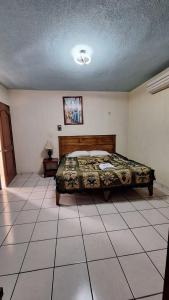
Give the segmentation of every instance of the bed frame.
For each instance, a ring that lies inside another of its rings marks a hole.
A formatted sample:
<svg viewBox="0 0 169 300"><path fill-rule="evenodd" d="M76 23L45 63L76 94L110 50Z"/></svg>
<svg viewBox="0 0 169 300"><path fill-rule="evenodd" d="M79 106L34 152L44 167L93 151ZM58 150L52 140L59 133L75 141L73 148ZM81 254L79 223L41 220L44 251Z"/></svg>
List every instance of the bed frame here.
<svg viewBox="0 0 169 300"><path fill-rule="evenodd" d="M58 137L59 141L59 158L60 158L64 155L74 151L83 150L104 150L113 153L116 151L116 135L81 135L79 136L60 136ZM153 189L154 171L152 174L152 179L149 184L142 184L132 185L129 187L148 187L150 197L151 196L153 195ZM57 186L56 188L56 204L59 205L60 194L57 190Z"/></svg>

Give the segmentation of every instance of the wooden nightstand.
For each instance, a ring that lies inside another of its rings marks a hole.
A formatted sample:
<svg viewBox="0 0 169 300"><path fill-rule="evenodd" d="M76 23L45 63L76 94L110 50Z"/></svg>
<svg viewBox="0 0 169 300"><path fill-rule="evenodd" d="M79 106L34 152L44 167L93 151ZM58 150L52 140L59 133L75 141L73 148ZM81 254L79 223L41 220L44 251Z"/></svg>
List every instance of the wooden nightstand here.
<svg viewBox="0 0 169 300"><path fill-rule="evenodd" d="M58 166L58 159L56 158L51 158L53 159L48 160L50 159L44 159L43 161L44 173L44 177L52 177L56 175L56 173Z"/></svg>

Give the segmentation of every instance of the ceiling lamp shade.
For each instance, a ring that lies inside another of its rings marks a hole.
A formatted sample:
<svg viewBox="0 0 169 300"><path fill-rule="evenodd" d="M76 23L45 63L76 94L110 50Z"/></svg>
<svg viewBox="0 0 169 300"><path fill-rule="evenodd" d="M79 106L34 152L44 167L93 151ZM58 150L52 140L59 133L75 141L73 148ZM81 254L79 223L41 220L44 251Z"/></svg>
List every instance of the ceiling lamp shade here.
<svg viewBox="0 0 169 300"><path fill-rule="evenodd" d="M87 53L87 51L82 49L82 50L79 51L76 55L75 57L74 55L74 60L77 64L84 65L90 64L91 60L91 56Z"/></svg>

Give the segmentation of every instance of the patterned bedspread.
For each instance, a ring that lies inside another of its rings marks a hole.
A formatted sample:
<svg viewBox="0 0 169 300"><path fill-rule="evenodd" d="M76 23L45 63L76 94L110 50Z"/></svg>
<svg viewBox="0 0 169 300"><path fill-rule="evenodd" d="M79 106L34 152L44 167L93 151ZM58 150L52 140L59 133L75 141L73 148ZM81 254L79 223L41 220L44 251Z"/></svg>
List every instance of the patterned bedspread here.
<svg viewBox="0 0 169 300"><path fill-rule="evenodd" d="M61 161L57 172L56 177L57 190L62 193L74 191L79 190L105 188L109 188L122 185L129 186L127 185L132 185L147 184L155 178L153 176L154 172L151 168L136 162L128 159L116 153L115 153L110 156L94 157L83 157L69 158L64 156ZM100 169L100 165L105 163L109 163L113 166L104 170L104 171Z"/></svg>

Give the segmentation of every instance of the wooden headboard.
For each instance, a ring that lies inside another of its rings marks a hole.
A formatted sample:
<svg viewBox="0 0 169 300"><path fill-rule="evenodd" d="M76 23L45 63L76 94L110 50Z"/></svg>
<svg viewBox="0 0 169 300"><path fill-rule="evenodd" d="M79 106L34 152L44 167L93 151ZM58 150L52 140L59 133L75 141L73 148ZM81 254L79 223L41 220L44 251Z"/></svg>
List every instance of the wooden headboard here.
<svg viewBox="0 0 169 300"><path fill-rule="evenodd" d="M59 136L59 156L60 158L65 154L75 151L80 150L104 150L109 152L112 153L116 151L116 135L84 135L80 136Z"/></svg>

